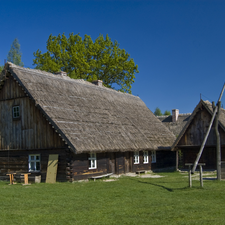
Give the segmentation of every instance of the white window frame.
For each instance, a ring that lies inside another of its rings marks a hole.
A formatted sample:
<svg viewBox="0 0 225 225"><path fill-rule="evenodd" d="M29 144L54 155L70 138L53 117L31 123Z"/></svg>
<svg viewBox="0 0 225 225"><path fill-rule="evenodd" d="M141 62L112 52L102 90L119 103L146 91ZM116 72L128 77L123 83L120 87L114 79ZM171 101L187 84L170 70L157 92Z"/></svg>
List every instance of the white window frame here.
<svg viewBox="0 0 225 225"><path fill-rule="evenodd" d="M156 151L151 151L151 159L152 161L150 162L155 163L156 163Z"/></svg>
<svg viewBox="0 0 225 225"><path fill-rule="evenodd" d="M88 157L89 165L89 169L96 169L97 167L97 160L96 153L89 153L89 159Z"/></svg>
<svg viewBox="0 0 225 225"><path fill-rule="evenodd" d="M31 154L29 155L28 164L29 172L40 172L41 168L41 161L40 154ZM34 163L34 169L31 169L32 165L31 167L31 164ZM39 171L37 168L37 163L39 163ZM33 156L33 160L32 158ZM38 160L37 158L38 156Z"/></svg>
<svg viewBox="0 0 225 225"><path fill-rule="evenodd" d="M20 106L13 106L12 110L13 118L16 119L20 118Z"/></svg>
<svg viewBox="0 0 225 225"><path fill-rule="evenodd" d="M134 164L139 164L139 153L140 152L136 151L134 153Z"/></svg>
<svg viewBox="0 0 225 225"><path fill-rule="evenodd" d="M148 151L143 151L143 164L148 164L149 162Z"/></svg>

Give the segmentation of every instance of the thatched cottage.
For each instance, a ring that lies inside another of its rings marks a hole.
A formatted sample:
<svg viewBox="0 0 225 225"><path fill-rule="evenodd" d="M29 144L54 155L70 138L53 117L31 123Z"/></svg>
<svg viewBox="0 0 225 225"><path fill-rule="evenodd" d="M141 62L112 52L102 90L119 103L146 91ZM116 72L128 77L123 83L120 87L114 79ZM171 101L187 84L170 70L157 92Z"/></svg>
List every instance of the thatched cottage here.
<svg viewBox="0 0 225 225"><path fill-rule="evenodd" d="M115 173L119 174L141 170L149 170L158 166L175 166L175 158L170 159L171 151L171 146L175 140L175 136L158 120L139 97L124 93L104 87L100 80L94 84L81 80L75 80L70 78L63 72L56 74L17 66L11 63L7 63L0 77L0 176L4 176L8 172L40 174L45 181L49 155L55 154L58 158L57 181L86 179L96 175L108 173Z"/></svg>
<svg viewBox="0 0 225 225"><path fill-rule="evenodd" d="M212 104L208 101L201 100L195 108L191 116L187 117L183 127L179 134L178 134L177 138L172 147L173 151L179 151L180 158L179 163L179 167L184 168L186 163L194 163L204 138L209 126L213 113ZM204 150L199 162L207 164L203 167L206 169L216 169L216 139L215 130L213 125L208 137ZM219 122L219 130L221 142L221 157L222 161L225 161L225 111L222 107L220 111Z"/></svg>

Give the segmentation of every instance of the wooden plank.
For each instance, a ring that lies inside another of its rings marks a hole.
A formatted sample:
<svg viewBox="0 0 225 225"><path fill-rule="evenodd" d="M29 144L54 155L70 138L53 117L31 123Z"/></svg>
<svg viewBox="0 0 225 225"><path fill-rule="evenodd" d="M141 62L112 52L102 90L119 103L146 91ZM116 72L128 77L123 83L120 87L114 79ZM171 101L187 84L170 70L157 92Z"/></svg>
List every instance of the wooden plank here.
<svg viewBox="0 0 225 225"><path fill-rule="evenodd" d="M50 154L49 157L47 169L46 183L55 183L56 181L57 172L58 164L58 154Z"/></svg>
<svg viewBox="0 0 225 225"><path fill-rule="evenodd" d="M95 182L96 179L98 179L106 177L110 177L113 173L109 173L108 174L98 175L100 176L95 176L91 177L92 180L93 178Z"/></svg>

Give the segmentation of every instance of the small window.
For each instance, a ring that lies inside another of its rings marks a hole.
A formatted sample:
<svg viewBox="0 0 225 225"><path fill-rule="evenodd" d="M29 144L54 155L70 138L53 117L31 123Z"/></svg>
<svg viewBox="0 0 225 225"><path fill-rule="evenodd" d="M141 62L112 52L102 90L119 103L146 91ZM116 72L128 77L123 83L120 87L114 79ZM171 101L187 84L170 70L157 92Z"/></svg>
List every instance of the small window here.
<svg viewBox="0 0 225 225"><path fill-rule="evenodd" d="M156 163L156 151L152 151L151 154L152 163Z"/></svg>
<svg viewBox="0 0 225 225"><path fill-rule="evenodd" d="M40 154L32 154L34 155L29 155L29 171L32 172L36 172L40 171Z"/></svg>
<svg viewBox="0 0 225 225"><path fill-rule="evenodd" d="M143 163L145 164L149 163L148 155L148 151L144 151L143 154Z"/></svg>
<svg viewBox="0 0 225 225"><path fill-rule="evenodd" d="M140 152L136 151L134 153L134 164L139 164L139 153Z"/></svg>
<svg viewBox="0 0 225 225"><path fill-rule="evenodd" d="M88 161L89 159L89 169L96 169L97 168L97 164L96 153L90 153L89 156Z"/></svg>
<svg viewBox="0 0 225 225"><path fill-rule="evenodd" d="M20 118L20 107L18 106L13 106L13 118L16 119Z"/></svg>

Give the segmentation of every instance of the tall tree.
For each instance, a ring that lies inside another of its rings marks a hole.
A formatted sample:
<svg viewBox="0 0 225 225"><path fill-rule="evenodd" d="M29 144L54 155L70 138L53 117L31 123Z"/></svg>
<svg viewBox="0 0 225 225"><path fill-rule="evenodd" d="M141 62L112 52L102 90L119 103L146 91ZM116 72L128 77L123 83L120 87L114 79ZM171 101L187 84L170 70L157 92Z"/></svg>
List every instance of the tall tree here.
<svg viewBox="0 0 225 225"><path fill-rule="evenodd" d="M77 34L70 33L68 39L64 34L56 36L50 35L47 41L47 52L42 54L41 50L37 50L34 54L35 59L33 61L37 69L39 69L54 73L60 71L65 71L71 78L78 79L83 79L89 81L98 80L96 79L102 80L104 85L111 88L119 87L120 91L131 93L131 86L134 82L135 77L135 73L138 73L138 67L128 53L124 49L120 49L117 41L112 42L107 34L105 39L102 34L93 42L90 36L85 35L83 39Z"/></svg>
<svg viewBox="0 0 225 225"><path fill-rule="evenodd" d="M21 60L22 54L20 50L20 46L19 42L17 38L15 38L12 44L9 53L8 51L7 60L9 62L11 62L15 64L20 66L24 66L23 62Z"/></svg>
<svg viewBox="0 0 225 225"><path fill-rule="evenodd" d="M167 116L171 115L171 112L168 110L166 110L164 113L164 115L169 115Z"/></svg>
<svg viewBox="0 0 225 225"><path fill-rule="evenodd" d="M157 116L162 116L162 114L161 110L157 107L155 110L154 115Z"/></svg>

